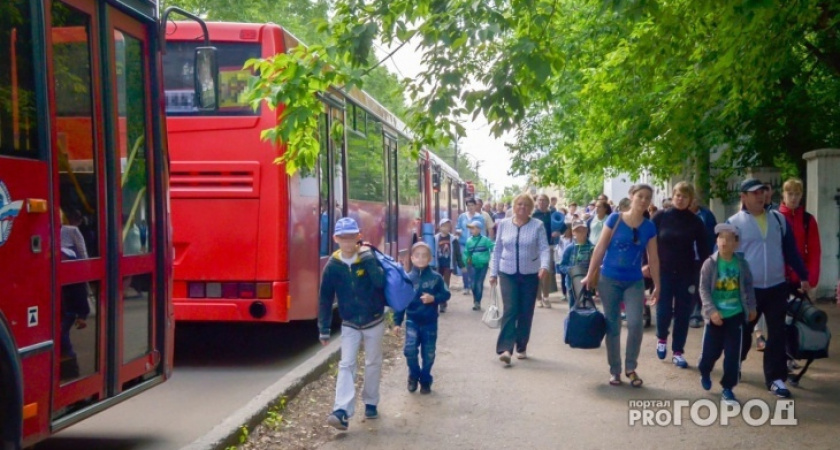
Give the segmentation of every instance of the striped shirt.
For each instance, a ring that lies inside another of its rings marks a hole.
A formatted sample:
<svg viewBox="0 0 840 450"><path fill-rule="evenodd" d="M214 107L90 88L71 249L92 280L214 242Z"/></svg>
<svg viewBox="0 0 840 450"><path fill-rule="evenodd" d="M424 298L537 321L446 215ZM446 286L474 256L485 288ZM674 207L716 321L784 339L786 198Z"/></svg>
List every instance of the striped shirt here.
<svg viewBox="0 0 840 450"><path fill-rule="evenodd" d="M549 270L550 258L550 250L543 222L537 219L531 219L522 226L516 226L513 222L513 217L498 222L496 241L490 264L490 276L495 277L501 272L509 275L520 274L536 274L541 269Z"/></svg>

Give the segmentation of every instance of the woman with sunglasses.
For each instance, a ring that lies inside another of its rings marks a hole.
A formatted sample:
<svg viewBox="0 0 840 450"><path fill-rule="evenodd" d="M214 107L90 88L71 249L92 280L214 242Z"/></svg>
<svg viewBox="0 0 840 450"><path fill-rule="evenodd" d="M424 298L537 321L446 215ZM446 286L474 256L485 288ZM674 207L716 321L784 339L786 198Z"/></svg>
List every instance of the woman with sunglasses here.
<svg viewBox="0 0 840 450"><path fill-rule="evenodd" d="M621 327L620 313L622 300L625 304L628 332L624 367L626 376L633 387L641 387L643 382L636 372L638 356L641 346L643 327L643 312L645 300L642 267L643 254L647 253L649 270L655 287L649 304L655 304L659 294L659 260L655 225L644 217L653 195L652 187L645 184L636 184L629 190L631 206L628 211L611 214L607 220L593 254L587 275L581 282L589 290L596 286L600 294L607 322L606 345L611 377L609 381L610 385L620 385L622 368L620 335Z"/></svg>

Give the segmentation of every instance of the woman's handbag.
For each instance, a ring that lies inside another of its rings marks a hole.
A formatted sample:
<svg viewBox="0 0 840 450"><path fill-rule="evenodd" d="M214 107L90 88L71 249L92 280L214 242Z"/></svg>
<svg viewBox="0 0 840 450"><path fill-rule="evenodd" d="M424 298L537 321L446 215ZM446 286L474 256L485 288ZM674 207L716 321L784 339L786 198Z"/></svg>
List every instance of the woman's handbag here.
<svg viewBox="0 0 840 450"><path fill-rule="evenodd" d="M600 347L606 333L606 320L603 314L598 309L590 292L584 288L581 294L565 320L565 332L564 341L573 348L578 348L591 349Z"/></svg>
<svg viewBox="0 0 840 450"><path fill-rule="evenodd" d="M499 328L501 323L502 311L498 305L497 294L497 289L495 286L491 288L491 295L492 303L484 314L481 321L491 328Z"/></svg>

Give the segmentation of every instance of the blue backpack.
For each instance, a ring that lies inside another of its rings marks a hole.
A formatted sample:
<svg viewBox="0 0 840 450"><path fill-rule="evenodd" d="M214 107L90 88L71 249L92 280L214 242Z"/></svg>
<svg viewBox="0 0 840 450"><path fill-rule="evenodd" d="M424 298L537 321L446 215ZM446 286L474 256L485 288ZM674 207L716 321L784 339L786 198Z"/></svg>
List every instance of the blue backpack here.
<svg viewBox="0 0 840 450"><path fill-rule="evenodd" d="M384 271L385 279L384 293L387 304L396 312L401 312L407 309L414 297L414 287L408 275L400 264L390 256L384 254L375 247L370 246L371 250Z"/></svg>

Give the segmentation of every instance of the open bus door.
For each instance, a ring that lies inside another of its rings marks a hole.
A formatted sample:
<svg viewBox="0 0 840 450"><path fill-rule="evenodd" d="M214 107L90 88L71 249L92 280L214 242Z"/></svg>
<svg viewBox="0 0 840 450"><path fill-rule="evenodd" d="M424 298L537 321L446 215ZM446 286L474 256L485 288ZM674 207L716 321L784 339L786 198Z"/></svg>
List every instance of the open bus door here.
<svg viewBox="0 0 840 450"><path fill-rule="evenodd" d="M158 225L153 201L155 189L149 173L153 165L148 55L152 54L147 27L110 7L106 7L107 23L99 16L95 2L82 0L53 1L49 10L51 48L48 52L54 109L51 113L54 153L54 200L51 211L56 225L54 240L62 243L56 254L55 336L59 336L54 363L53 418L58 429L73 421L72 412L81 407L109 398L158 373L163 339L158 339L154 318L167 299L158 297L155 289L156 257L154 237ZM109 39L100 44L96 36L105 26ZM100 55L115 63L106 66Z"/></svg>

